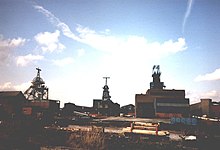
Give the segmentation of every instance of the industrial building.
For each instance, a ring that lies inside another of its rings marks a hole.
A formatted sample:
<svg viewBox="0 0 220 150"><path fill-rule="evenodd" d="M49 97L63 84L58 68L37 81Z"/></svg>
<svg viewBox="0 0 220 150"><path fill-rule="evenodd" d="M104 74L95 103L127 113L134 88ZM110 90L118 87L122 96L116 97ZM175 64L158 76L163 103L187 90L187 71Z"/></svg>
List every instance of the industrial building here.
<svg viewBox="0 0 220 150"><path fill-rule="evenodd" d="M200 116L207 115L205 116L211 117L220 118L220 102L213 102L212 99L201 99L201 102L190 105L190 111L191 115Z"/></svg>
<svg viewBox="0 0 220 150"><path fill-rule="evenodd" d="M22 112L22 108L27 101L22 92L20 91L1 91L0 94L0 118L3 119L8 119L12 118L19 117L23 114Z"/></svg>
<svg viewBox="0 0 220 150"><path fill-rule="evenodd" d="M121 109L121 114L125 115L126 116L134 116L135 108L136 107L132 104L127 104L129 105L122 106Z"/></svg>
<svg viewBox="0 0 220 150"><path fill-rule="evenodd" d="M31 115L36 117L49 116L47 117L53 116L59 112L60 108L60 101L58 100L54 100L48 99L49 95L48 96L49 88L46 87L45 84L44 80L40 77L40 73L41 69L37 68L36 67L37 72L37 76L32 80L31 85L24 93L24 95L28 101L27 102L23 109L24 114L29 115Z"/></svg>
<svg viewBox="0 0 220 150"><path fill-rule="evenodd" d="M119 116L120 112L120 105L118 103L114 103L111 99L111 98L108 85L107 84L107 79L109 79L109 77L103 77L106 79L105 86L103 88L103 92L102 99L94 99L93 101L93 105L94 113L99 115L108 116Z"/></svg>
<svg viewBox="0 0 220 150"><path fill-rule="evenodd" d="M65 116L73 116L75 112L77 112L87 114L91 113L93 110L93 108L91 107L82 106L76 105L73 103L72 103L68 102L70 103L65 103L63 108L62 111L62 115Z"/></svg>
<svg viewBox="0 0 220 150"><path fill-rule="evenodd" d="M153 68L152 72L153 82L150 82L150 89L147 90L146 94L136 94L135 97L135 113L136 117L141 117L145 118L147 117L151 118L156 117L168 118L175 117L185 117L189 116L189 99L185 97L185 90L165 89L164 90L165 86L163 81L162 83L160 80L161 71L160 73L160 66L158 65L154 65Z"/></svg>

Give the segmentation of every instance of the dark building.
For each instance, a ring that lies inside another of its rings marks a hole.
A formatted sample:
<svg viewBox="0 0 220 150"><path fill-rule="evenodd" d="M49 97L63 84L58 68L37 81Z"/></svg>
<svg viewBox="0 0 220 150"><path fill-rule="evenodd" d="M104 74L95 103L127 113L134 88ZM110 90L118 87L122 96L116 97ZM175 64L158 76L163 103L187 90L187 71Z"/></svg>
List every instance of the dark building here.
<svg viewBox="0 0 220 150"><path fill-rule="evenodd" d="M105 86L103 88L103 94L102 99L94 99L93 101L93 105L94 113L97 114L103 115L106 116L119 116L120 110L120 105L118 103L114 103L111 99L111 98L108 85L107 84L107 79L110 77L104 77L106 80Z"/></svg>
<svg viewBox="0 0 220 150"><path fill-rule="evenodd" d="M129 105L122 106L121 109L121 113L123 113L123 115L127 115L134 116L135 112L135 106L133 104L129 104Z"/></svg>
<svg viewBox="0 0 220 150"><path fill-rule="evenodd" d="M220 118L220 102L212 102L212 99L201 99L201 102L190 105L190 111L191 115L201 116L205 115L209 117L215 117Z"/></svg>
<svg viewBox="0 0 220 150"><path fill-rule="evenodd" d="M62 109L62 116L72 116L74 113L74 111L76 107L76 105L72 103L65 103L63 108Z"/></svg>
<svg viewBox="0 0 220 150"><path fill-rule="evenodd" d="M105 116L119 116L120 110L120 105L117 103L115 103L110 100L103 101L103 100L98 99L94 99L93 101L93 105L94 111L97 115L98 114Z"/></svg>
<svg viewBox="0 0 220 150"><path fill-rule="evenodd" d="M160 70L159 65L153 67L152 76L154 81L150 83L150 89L147 90L146 94L136 94L135 97L135 113L136 117L163 117L161 118L179 117L188 116L189 114L189 99L185 98L185 90L179 90L171 89L173 90L163 89L165 88L164 83L160 81L160 77L161 73Z"/></svg>
<svg viewBox="0 0 220 150"><path fill-rule="evenodd" d="M62 111L62 115L65 116L72 116L76 114L77 112L81 113L88 114L93 111L93 108L91 107L82 106L76 105L73 103L65 103L63 108Z"/></svg>
<svg viewBox="0 0 220 150"><path fill-rule="evenodd" d="M14 118L22 115L23 114L22 109L24 105L27 101L25 97L21 91L1 91L0 94L0 118L6 118L4 119L10 118Z"/></svg>
<svg viewBox="0 0 220 150"><path fill-rule="evenodd" d="M35 100L31 101L29 100L25 107L24 106L23 110L29 110L25 113L28 114L35 116L38 114L53 116L58 114L60 109L60 101L58 100L49 100L33 101ZM30 111L32 112L27 112Z"/></svg>

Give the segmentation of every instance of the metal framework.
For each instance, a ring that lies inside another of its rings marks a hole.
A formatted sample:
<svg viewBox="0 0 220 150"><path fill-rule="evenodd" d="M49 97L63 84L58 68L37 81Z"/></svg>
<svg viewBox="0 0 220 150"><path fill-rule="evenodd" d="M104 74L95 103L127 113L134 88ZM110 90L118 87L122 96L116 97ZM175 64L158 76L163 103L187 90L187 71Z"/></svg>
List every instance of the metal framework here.
<svg viewBox="0 0 220 150"><path fill-rule="evenodd" d="M29 100L48 100L48 91L49 89L45 86L45 82L43 80L40 76L40 73L41 69L37 68L36 67L37 72L37 76L33 79L31 83L33 84L24 92L25 97Z"/></svg>

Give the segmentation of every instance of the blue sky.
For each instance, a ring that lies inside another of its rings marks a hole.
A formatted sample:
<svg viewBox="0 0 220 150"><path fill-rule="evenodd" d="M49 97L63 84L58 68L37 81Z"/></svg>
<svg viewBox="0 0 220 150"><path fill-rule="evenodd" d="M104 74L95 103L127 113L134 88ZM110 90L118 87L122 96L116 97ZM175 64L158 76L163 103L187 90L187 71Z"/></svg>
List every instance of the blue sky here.
<svg viewBox="0 0 220 150"><path fill-rule="evenodd" d="M219 18L220 10L220 1L216 0L207 1L203 0L107 0L68 0L64 1L58 0L35 0L30 1L26 0L0 0L0 67L1 71L0 78L0 90L19 90L24 91L31 85L31 81L36 75L35 67L42 68L41 76L44 80L49 88L49 95L50 99L54 99L61 100L62 103L71 102L79 105L92 106L93 99L97 99L102 97L102 88L105 83L104 76L110 76L108 83L112 100L122 105L130 104L135 102L135 94L145 93L149 88L149 84L152 80L151 74L153 65L160 65L162 74L161 79L165 84L167 89L186 89L186 98L190 98L190 103L198 102L202 98L210 98L216 101L220 101L220 63L219 59L220 53L219 48L220 38L220 22Z"/></svg>

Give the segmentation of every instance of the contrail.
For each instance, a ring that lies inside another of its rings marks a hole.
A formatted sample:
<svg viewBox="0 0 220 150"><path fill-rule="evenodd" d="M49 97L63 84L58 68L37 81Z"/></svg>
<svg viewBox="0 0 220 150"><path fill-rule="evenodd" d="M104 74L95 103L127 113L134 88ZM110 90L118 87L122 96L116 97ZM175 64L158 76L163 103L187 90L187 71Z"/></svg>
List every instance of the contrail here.
<svg viewBox="0 0 220 150"><path fill-rule="evenodd" d="M189 16L191 12L192 6L194 2L194 0L188 0L187 9L185 13L183 22L182 27L182 33L184 33L185 25Z"/></svg>
<svg viewBox="0 0 220 150"><path fill-rule="evenodd" d="M34 5L33 7L48 18L50 22L54 25L59 29L61 30L64 35L74 40L81 42L81 39L73 33L70 29L68 25L67 25L63 22L61 22L59 18L58 18L53 14L52 13L41 6L37 5Z"/></svg>

